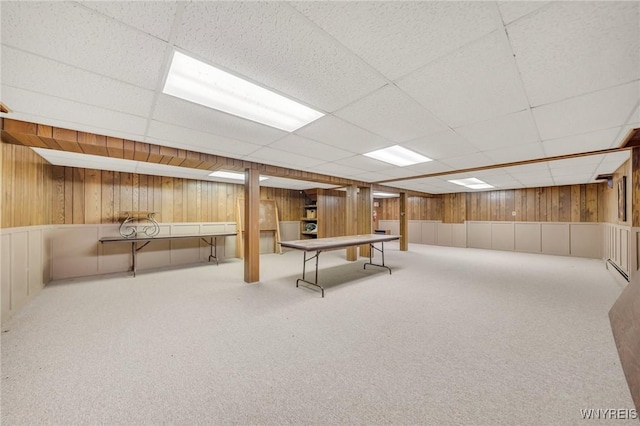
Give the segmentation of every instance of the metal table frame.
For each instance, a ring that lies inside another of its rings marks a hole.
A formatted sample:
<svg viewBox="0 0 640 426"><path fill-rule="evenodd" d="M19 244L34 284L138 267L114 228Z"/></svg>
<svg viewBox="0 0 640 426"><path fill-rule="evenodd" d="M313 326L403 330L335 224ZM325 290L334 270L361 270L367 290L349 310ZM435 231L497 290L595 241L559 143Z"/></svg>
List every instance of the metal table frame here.
<svg viewBox="0 0 640 426"><path fill-rule="evenodd" d="M324 299L324 289L318 282L318 266L320 253L329 250L369 244L371 249L369 255L369 261L363 265L363 270L368 265L385 268L391 273L391 268L385 265L384 256L384 242L387 241L399 240L400 236L392 235L366 234L368 235L361 235L341 237L321 238L310 240L300 240L284 242L280 242L281 246L303 251L303 269L302 278L296 279L296 287L299 287L299 283L302 282L319 288ZM306 263L315 259L315 283L306 279ZM382 264L373 263L373 250L380 251L382 258ZM315 254L307 259L307 252L315 252ZM374 243L381 243L381 248L375 247Z"/></svg>
<svg viewBox="0 0 640 426"><path fill-rule="evenodd" d="M218 266L219 260L217 256L217 237L223 237L236 236L237 232L229 232L227 233L195 234L196 235L173 235L150 237L135 237L131 238L115 237L104 237L99 239L100 243L131 243L131 247L132 265L131 270L135 278L137 270L137 253L145 247L152 241L157 240L198 238L210 246L210 254L208 258L209 263L213 258ZM142 245L138 246L138 243L143 243Z"/></svg>

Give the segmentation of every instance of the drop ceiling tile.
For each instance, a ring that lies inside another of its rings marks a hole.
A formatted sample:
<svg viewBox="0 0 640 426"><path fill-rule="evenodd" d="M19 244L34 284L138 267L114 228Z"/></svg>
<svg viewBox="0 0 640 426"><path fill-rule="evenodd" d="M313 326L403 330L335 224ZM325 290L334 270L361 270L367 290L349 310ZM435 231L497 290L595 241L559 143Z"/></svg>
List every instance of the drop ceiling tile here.
<svg viewBox="0 0 640 426"><path fill-rule="evenodd" d="M88 1L81 4L84 6L96 10L117 20L168 42L177 8L177 2L173 1L151 1L147 2L135 1Z"/></svg>
<svg viewBox="0 0 640 426"><path fill-rule="evenodd" d="M305 170L326 163L326 161L312 158L305 156L292 153L267 147L263 147L243 158L246 160L260 163L269 164L300 170Z"/></svg>
<svg viewBox="0 0 640 426"><path fill-rule="evenodd" d="M145 89L71 66L11 48L3 45L1 72L3 86L10 86L55 97L144 117L149 115L154 95L153 91Z"/></svg>
<svg viewBox="0 0 640 426"><path fill-rule="evenodd" d="M547 7L511 25L507 29L513 50L531 105L536 106L550 103L628 82L638 78L638 69L640 65L640 4L636 2L554 2Z"/></svg>
<svg viewBox="0 0 640 426"><path fill-rule="evenodd" d="M162 74L162 65L167 48L167 44L154 37L142 33L76 3L64 2L2 2L2 44L13 47L80 68L149 89L155 89Z"/></svg>
<svg viewBox="0 0 640 426"><path fill-rule="evenodd" d="M304 127L296 132L298 135L357 154L361 154L393 145L393 143L378 135L372 133L364 129L333 116L327 115Z"/></svg>
<svg viewBox="0 0 640 426"><path fill-rule="evenodd" d="M445 131L448 128L434 117L420 105L394 86L388 85L338 111L334 115L369 130L390 140L399 143L423 136Z"/></svg>
<svg viewBox="0 0 640 426"><path fill-rule="evenodd" d="M518 178L518 181L522 183L526 187L530 188L541 187L555 186L556 184L554 180L551 177L547 178L527 177L529 178Z"/></svg>
<svg viewBox="0 0 640 426"><path fill-rule="evenodd" d="M484 154L491 159L492 163L506 163L539 158L544 158L544 152L541 143L534 143L532 144L510 147L506 147L489 151L485 151Z"/></svg>
<svg viewBox="0 0 640 426"><path fill-rule="evenodd" d="M395 79L494 30L493 5L482 2L297 2L292 4L306 16L390 79Z"/></svg>
<svg viewBox="0 0 640 426"><path fill-rule="evenodd" d="M494 33L470 44L451 54L436 61L397 81L397 85L451 127L457 127L523 110L529 107L520 79L519 74L509 50L498 32Z"/></svg>
<svg viewBox="0 0 640 426"><path fill-rule="evenodd" d="M10 118L40 123L56 121L62 123L67 123L63 127L81 130L91 127L95 133L111 136L115 136L119 134L138 135L133 138L142 139L146 125L146 119L136 116L122 113L112 110L93 106L24 90L4 85L2 89L2 102L9 106L12 110Z"/></svg>
<svg viewBox="0 0 640 426"><path fill-rule="evenodd" d="M152 116L155 120L221 136L261 145L266 145L286 136L287 132L215 110L171 96L159 94Z"/></svg>
<svg viewBox="0 0 640 426"><path fill-rule="evenodd" d="M584 167L582 166L590 167L595 166L601 163L604 157L603 155L593 155L589 156L577 157L559 160L551 161L547 162L552 172L557 169L563 169L575 167Z"/></svg>
<svg viewBox="0 0 640 426"><path fill-rule="evenodd" d="M579 174L577 175L573 175L554 177L554 181L555 185L570 185L579 184L594 183L594 174Z"/></svg>
<svg viewBox="0 0 640 426"><path fill-rule="evenodd" d="M606 149L612 147L616 144L618 136L622 127L616 127L605 129L583 134L543 141L544 150L547 156L555 156Z"/></svg>
<svg viewBox="0 0 640 426"><path fill-rule="evenodd" d="M539 141L539 138L536 125L529 109L504 116L456 128L455 131L481 151L487 151L499 148L530 144Z"/></svg>
<svg viewBox="0 0 640 426"><path fill-rule="evenodd" d="M493 161L488 157L482 153L474 153L476 154L471 154L451 157L445 158L441 160L442 163L449 166L453 169L461 169L477 167L485 166L493 164Z"/></svg>
<svg viewBox="0 0 640 426"><path fill-rule="evenodd" d="M434 160L438 160L464 154L470 154L479 152L480 151L461 136L453 131L448 130L444 132L416 139L402 144L406 148L413 150Z"/></svg>
<svg viewBox="0 0 640 426"><path fill-rule="evenodd" d="M543 171L547 171L548 173L549 168L547 162L541 162L537 163L532 163L523 165L506 167L501 169L505 172L513 175L514 174L537 173Z"/></svg>
<svg viewBox="0 0 640 426"><path fill-rule="evenodd" d="M637 84L631 83L603 90L563 101L542 106L533 109L533 113L539 129L542 140L554 139L624 125L635 108L640 97L640 93L636 91Z"/></svg>
<svg viewBox="0 0 640 426"><path fill-rule="evenodd" d="M367 170L361 169L347 165L340 164L334 163L326 163L321 165L313 167L313 172L323 174L340 177L351 177L355 175L367 173Z"/></svg>
<svg viewBox="0 0 640 426"><path fill-rule="evenodd" d="M407 173L412 173L408 176L415 175L426 174L443 172L451 170L451 167L437 160L432 161L404 167L401 169L406 169Z"/></svg>
<svg viewBox="0 0 640 426"><path fill-rule="evenodd" d="M584 176L588 175L589 180L597 168L597 164L592 164L590 165L568 166L569 167L555 168L551 169L551 175L557 182L557 178L571 176Z"/></svg>
<svg viewBox="0 0 640 426"><path fill-rule="evenodd" d="M365 172L365 173L353 175L353 179L368 182L374 182L388 179L393 177L379 172Z"/></svg>
<svg viewBox="0 0 640 426"><path fill-rule="evenodd" d="M391 166L390 164L377 160L361 155L357 155L347 158L335 161L333 163L347 166L350 165L358 169L369 171L377 171L387 169Z"/></svg>
<svg viewBox="0 0 640 426"><path fill-rule="evenodd" d="M341 45L332 40L290 6L282 2L191 2L185 8L180 28L176 37L177 46L258 83L325 112L332 112L385 84L384 79Z"/></svg>
<svg viewBox="0 0 640 426"><path fill-rule="evenodd" d="M551 2L539 1L502 1L498 3L499 10L504 24L509 24L544 7Z"/></svg>
<svg viewBox="0 0 640 426"><path fill-rule="evenodd" d="M309 139L300 136L295 134L291 134L270 145L268 147L280 150L300 155L322 160L325 162L329 162L354 156L353 153L328 145Z"/></svg>
<svg viewBox="0 0 640 426"><path fill-rule="evenodd" d="M604 155L604 157L602 163L611 163L615 164L616 163L620 165L626 161L630 159L631 151L627 150L617 152Z"/></svg>
<svg viewBox="0 0 640 426"><path fill-rule="evenodd" d="M205 153L224 156L232 158L238 158L252 153L262 147L254 144L191 129L160 122L153 120L150 125L147 136L147 141L175 148L193 150Z"/></svg>

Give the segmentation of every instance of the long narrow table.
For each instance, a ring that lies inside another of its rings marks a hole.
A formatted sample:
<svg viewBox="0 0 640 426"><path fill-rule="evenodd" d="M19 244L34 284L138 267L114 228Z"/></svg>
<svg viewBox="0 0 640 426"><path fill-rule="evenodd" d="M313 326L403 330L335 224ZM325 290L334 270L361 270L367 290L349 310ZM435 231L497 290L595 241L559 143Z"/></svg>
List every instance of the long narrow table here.
<svg viewBox="0 0 640 426"><path fill-rule="evenodd" d="M401 236L393 235L367 234L363 235L358 235L310 239L278 242L283 247L304 251L303 268L303 275L301 279L297 279L296 284L297 288L300 282L321 288L322 297L324 297L324 288L318 284L318 262L320 253L324 251L349 247L369 244L371 248L369 258L369 262L365 263L363 269L368 265L386 268L391 275L391 269L384 264L384 242L399 240ZM306 262L315 259L315 282L306 280ZM372 255L375 250L381 252L382 258L382 264L373 263ZM307 258L307 252L315 252L314 256ZM381 248L375 247L374 243L381 243Z"/></svg>
<svg viewBox="0 0 640 426"><path fill-rule="evenodd" d="M133 276L136 277L137 259L137 252L141 250L151 242L156 240L189 239L198 238L200 239L210 246L210 253L208 261L215 259L217 265L218 263L216 241L217 243L217 237L223 237L236 236L238 232L226 232L224 233L214 233L187 235L177 235L155 236L151 237L147 236L143 237L137 237L139 236L129 238L123 237L104 237L99 240L102 243L131 243L132 268ZM136 245L139 243L145 243L140 246Z"/></svg>

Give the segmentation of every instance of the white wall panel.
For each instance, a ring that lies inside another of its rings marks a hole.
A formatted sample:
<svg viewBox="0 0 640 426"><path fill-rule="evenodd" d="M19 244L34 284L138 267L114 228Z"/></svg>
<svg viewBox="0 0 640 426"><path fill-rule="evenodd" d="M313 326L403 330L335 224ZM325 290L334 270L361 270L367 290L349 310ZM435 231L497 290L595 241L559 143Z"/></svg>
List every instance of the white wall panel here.
<svg viewBox="0 0 640 426"><path fill-rule="evenodd" d="M539 253L541 252L541 223L515 223L514 235L515 245L515 251Z"/></svg>
<svg viewBox="0 0 640 426"><path fill-rule="evenodd" d="M437 244L437 222L431 221L423 221L421 224L421 244L429 244L433 245Z"/></svg>
<svg viewBox="0 0 640 426"><path fill-rule="evenodd" d="M436 244L443 246L453 246L452 229L452 224L446 224L440 222L436 224L436 233L437 239Z"/></svg>
<svg viewBox="0 0 640 426"><path fill-rule="evenodd" d="M491 249L492 247L491 222L467 222L467 239L468 247L472 248L476 248Z"/></svg>
<svg viewBox="0 0 640 426"><path fill-rule="evenodd" d="M11 313L11 269L12 265L10 253L11 253L11 234L0 235L0 283L1 291L0 295L1 299L0 305L1 307L1 318L3 323L10 317Z"/></svg>
<svg viewBox="0 0 640 426"><path fill-rule="evenodd" d="M570 229L568 223L542 223L541 226L542 252L545 254L570 255Z"/></svg>
<svg viewBox="0 0 640 426"><path fill-rule="evenodd" d="M602 225L598 223L591 224L573 223L570 226L570 248L572 256L594 258L602 258ZM625 253L623 264L627 267L628 261L627 257ZM627 238L625 238L625 246L626 242ZM626 249L624 253L628 252Z"/></svg>
<svg viewBox="0 0 640 426"><path fill-rule="evenodd" d="M514 224L511 222L501 223L491 223L491 248L496 250L514 251Z"/></svg>

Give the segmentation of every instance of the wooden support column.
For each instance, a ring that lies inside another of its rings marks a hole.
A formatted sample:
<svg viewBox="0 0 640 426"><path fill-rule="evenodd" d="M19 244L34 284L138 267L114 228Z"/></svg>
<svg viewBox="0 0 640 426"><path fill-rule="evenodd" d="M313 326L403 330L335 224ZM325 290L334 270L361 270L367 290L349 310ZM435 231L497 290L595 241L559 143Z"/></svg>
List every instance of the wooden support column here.
<svg viewBox="0 0 640 426"><path fill-rule="evenodd" d="M399 208L400 236L400 251L408 251L408 216L407 212L408 208L408 197L406 192L400 192L399 204Z"/></svg>
<svg viewBox="0 0 640 426"><path fill-rule="evenodd" d="M244 227L245 231L244 236L244 282L251 283L259 281L260 228L259 224L260 214L260 196L259 173L258 169L253 169L247 168L245 172L244 201Z"/></svg>
<svg viewBox="0 0 640 426"><path fill-rule="evenodd" d="M372 194L373 192L371 186L361 187L360 186L358 194L358 234L369 234L373 233L372 215L373 213L373 199ZM371 249L369 244L359 246L359 256L364 257L369 257Z"/></svg>
<svg viewBox="0 0 640 426"><path fill-rule="evenodd" d="M355 235L358 233L357 220L358 196L358 189L356 185L346 186L347 193L346 198L346 212L345 235ZM357 260L358 255L356 246L346 247L346 260L351 261Z"/></svg>

